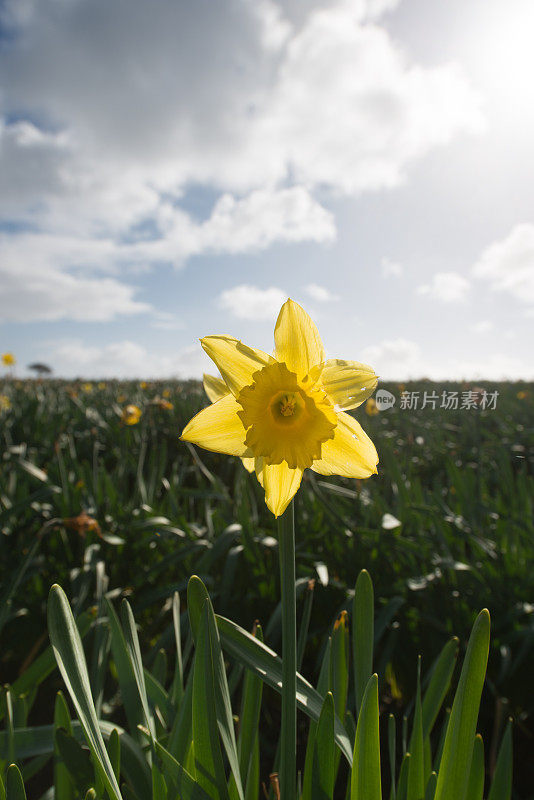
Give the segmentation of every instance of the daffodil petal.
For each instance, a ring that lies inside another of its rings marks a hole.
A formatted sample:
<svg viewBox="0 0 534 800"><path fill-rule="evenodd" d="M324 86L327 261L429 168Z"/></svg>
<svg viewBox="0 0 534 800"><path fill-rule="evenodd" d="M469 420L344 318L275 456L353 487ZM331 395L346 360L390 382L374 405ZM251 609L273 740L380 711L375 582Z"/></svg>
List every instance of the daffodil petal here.
<svg viewBox="0 0 534 800"><path fill-rule="evenodd" d="M320 378L322 387L337 410L347 410L355 408L362 404L373 392L377 385L378 379L372 367L358 362L335 359L326 361Z"/></svg>
<svg viewBox="0 0 534 800"><path fill-rule="evenodd" d="M213 404L230 393L227 386L223 380L214 376L207 374L203 374L203 383L204 389L209 399Z"/></svg>
<svg viewBox="0 0 534 800"><path fill-rule="evenodd" d="M256 475L265 492L265 501L270 511L277 517L283 513L300 486L303 470L298 468L292 469L284 462L273 465L265 464L264 459L256 458Z"/></svg>
<svg viewBox="0 0 534 800"><path fill-rule="evenodd" d="M180 438L198 445L208 450L248 458L251 454L245 443L246 433L238 413L240 407L232 394L228 395L198 413L185 427Z"/></svg>
<svg viewBox="0 0 534 800"><path fill-rule="evenodd" d="M260 350L249 347L234 337L222 335L204 337L201 341L201 345L210 358L215 362L228 388L234 395L238 394L243 387L253 383L252 375L260 370L269 363L273 363L273 358Z"/></svg>
<svg viewBox="0 0 534 800"><path fill-rule="evenodd" d="M325 475L339 475L352 478L366 478L377 472L378 456L374 444L354 418L343 412L337 412L338 422L335 430L333 439L328 440L322 444L322 456L320 460L314 461L311 468L318 473Z"/></svg>
<svg viewBox="0 0 534 800"><path fill-rule="evenodd" d="M286 364L289 370L295 373L302 379L315 367L321 364L325 358L325 353L319 333L315 324L304 310L292 300L288 299L282 307L277 320L274 333L276 359Z"/></svg>
<svg viewBox="0 0 534 800"><path fill-rule="evenodd" d="M257 460L253 457L248 458L247 456L247 458L243 458L241 459L244 467L249 473L253 473L255 470L255 460Z"/></svg>

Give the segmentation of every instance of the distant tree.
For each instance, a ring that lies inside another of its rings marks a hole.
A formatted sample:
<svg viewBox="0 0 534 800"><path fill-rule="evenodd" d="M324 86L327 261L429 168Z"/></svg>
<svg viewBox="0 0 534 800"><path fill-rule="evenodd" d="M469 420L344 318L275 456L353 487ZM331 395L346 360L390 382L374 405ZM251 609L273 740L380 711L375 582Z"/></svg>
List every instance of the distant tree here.
<svg viewBox="0 0 534 800"><path fill-rule="evenodd" d="M37 362L30 365L28 365L28 369L34 371L39 377L43 377L44 375L48 375L52 374L52 370L47 364Z"/></svg>

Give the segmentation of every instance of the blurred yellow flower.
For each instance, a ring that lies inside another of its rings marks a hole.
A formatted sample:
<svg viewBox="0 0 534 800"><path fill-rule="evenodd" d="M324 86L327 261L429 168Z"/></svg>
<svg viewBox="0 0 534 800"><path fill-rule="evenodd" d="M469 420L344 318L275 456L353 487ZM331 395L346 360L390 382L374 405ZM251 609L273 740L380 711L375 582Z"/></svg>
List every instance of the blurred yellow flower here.
<svg viewBox="0 0 534 800"><path fill-rule="evenodd" d="M371 367L356 362L333 359L326 361L324 349L316 326L304 310L291 299L281 309L275 328L275 353L272 357L229 336L208 336L201 340L202 346L218 367L223 380L207 377L208 396L216 401L191 419L180 437L213 451L254 459L255 473L264 489L267 506L276 517L282 514L299 487L304 469L308 468L325 475L337 474L355 478L365 478L376 472L378 457L374 445L356 420L345 412L358 406L366 400L376 387L377 377Z"/></svg>
<svg viewBox="0 0 534 800"><path fill-rule="evenodd" d="M126 401L126 396L123 394L119 394L117 398L117 402L120 404L121 404Z"/></svg>
<svg viewBox="0 0 534 800"><path fill-rule="evenodd" d="M8 396L4 394L0 395L0 411L7 410L11 409L11 402Z"/></svg>
<svg viewBox="0 0 534 800"><path fill-rule="evenodd" d="M516 394L517 399L522 400L526 399L528 396L528 392L523 390L521 390Z"/></svg>
<svg viewBox="0 0 534 800"><path fill-rule="evenodd" d="M126 406L122 411L121 420L125 425L132 426L138 424L141 417L142 413L141 409L135 405L131 404Z"/></svg>
<svg viewBox="0 0 534 800"><path fill-rule="evenodd" d="M148 385L146 381L141 381L140 383L140 387L143 391L144 390L148 387Z"/></svg>
<svg viewBox="0 0 534 800"><path fill-rule="evenodd" d="M168 389L164 389L162 393L162 396L165 398L169 398L171 395L171 391Z"/></svg>
<svg viewBox="0 0 534 800"><path fill-rule="evenodd" d="M10 366L14 366L16 362L16 360L13 354L9 352L7 352L1 355L3 365L8 367Z"/></svg>
<svg viewBox="0 0 534 800"><path fill-rule="evenodd" d="M82 390L86 393L91 393L93 390L93 386L91 382L84 382L86 383L82 384Z"/></svg>
<svg viewBox="0 0 534 800"><path fill-rule="evenodd" d="M374 399L373 398L369 398L366 403L365 410L369 416L373 416L379 413L379 409Z"/></svg>
<svg viewBox="0 0 534 800"><path fill-rule="evenodd" d="M98 389L101 391L106 389L106 383L102 381L98 383Z"/></svg>
<svg viewBox="0 0 534 800"><path fill-rule="evenodd" d="M151 404L163 410L173 410L174 407L172 403L165 399L161 398L157 396L151 401Z"/></svg>

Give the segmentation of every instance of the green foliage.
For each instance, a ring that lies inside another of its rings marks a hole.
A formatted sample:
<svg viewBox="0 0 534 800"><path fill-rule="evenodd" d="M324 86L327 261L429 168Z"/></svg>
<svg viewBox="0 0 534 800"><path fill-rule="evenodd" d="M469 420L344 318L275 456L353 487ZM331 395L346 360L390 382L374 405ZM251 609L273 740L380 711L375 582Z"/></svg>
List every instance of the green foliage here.
<svg viewBox="0 0 534 800"><path fill-rule="evenodd" d="M280 690L281 661L262 641L261 628L249 634L234 623L214 613L207 590L201 580L194 576L188 585L188 612L195 643L192 657L182 664L185 689L179 700L173 700L174 676L161 684L144 664L131 607L123 600L120 622L109 604L107 622L117 642L108 665L118 684L135 694L144 719L127 733L119 726L97 718L82 641L64 592L55 585L49 599L49 632L56 659L78 719L72 722L63 694L57 694L53 726L15 728L0 732L0 759L10 755L24 769L35 757L54 754L54 791L61 800L96 798L159 800L258 799L260 792L263 686ZM451 800L458 797L481 799L484 775L483 741L475 733L489 644L489 615L483 610L474 624L445 733L442 751L431 730L442 712L457 651L457 640L447 642L428 675L422 677L419 663L414 711L408 750L398 771L394 722L388 723L392 786L382 785L378 675L370 675L357 715L355 707L357 671L349 668L350 641L344 613L336 620L316 690L300 674L297 678L299 706L313 724L302 782L302 800L329 800L347 795L352 800L381 800L383 795L408 800ZM511 798L511 723L507 723L488 800ZM25 797L21 771L12 765L6 773L7 799ZM343 722L346 707L358 720L353 740ZM232 695L227 676L237 666L245 670ZM361 630L368 630L375 610L367 603L361 615ZM231 707L239 708L237 737ZM169 642L169 649L181 652L183 643ZM339 756L344 755L343 769L338 770ZM345 676L354 676L349 688ZM176 597L169 606L180 607Z"/></svg>
<svg viewBox="0 0 534 800"><path fill-rule="evenodd" d="M244 721L243 680L254 679L246 737L238 725L235 741L237 766L245 800L255 797L276 759L281 637L277 545L258 484L235 459L193 450L177 440L182 425L206 402L198 384L109 382L103 387L47 381L7 383L0 390L10 395L12 408L2 415L0 477L0 669L3 681L12 683L0 700L1 737L0 772L5 785L8 764L15 759L31 789L47 763L66 793L70 774L56 740L60 728L89 754L77 712L53 718L49 699L62 686L44 633L48 587L58 581L69 596L85 655L91 700L112 773L125 798L177 792L176 781L162 788L159 744L192 776L196 756L191 746L195 647L184 599L189 574L198 573L219 613L214 619L224 655L231 708ZM384 796L406 799L422 763L413 735L417 711L417 655L425 655L420 685L425 793L440 789L440 758L447 755L445 706L451 703L456 660L463 662L474 609L489 606L492 617L492 642L479 722L493 764L498 749L492 722L497 699L508 696L510 713L522 723L514 731L515 776L523 774L518 798L530 791L528 750L533 732L534 696L531 691L534 510L532 386L499 385L497 411L401 410L399 406L372 417L356 412L380 453L379 478L358 482L307 474L297 498L297 552L299 753L306 752L304 716L311 719L308 762L316 751L315 737L328 690L334 697L335 796L341 796L353 754L358 712L371 673L377 672L382 726L390 711L408 716L405 759L401 749L401 726L389 729L390 755L384 770ZM508 793L512 763L511 734L503 742L494 774L486 778L486 791ZM120 407L132 401L144 410L138 426L121 425ZM230 797L238 798L236 779L230 777L227 746L218 730ZM421 382L406 389L423 392L470 388ZM94 791L102 795L104 778L90 754ZM168 387L171 391L172 411L153 402ZM257 618L265 622L263 638L246 633ZM343 610L349 612L349 623L341 632L332 626ZM80 524L82 510L97 522L100 529ZM384 527L384 514L392 514L400 524ZM481 772L469 772L479 791ZM356 577L365 565L373 575L375 589L365 572ZM116 600L126 596L130 605L120 609Z"/></svg>

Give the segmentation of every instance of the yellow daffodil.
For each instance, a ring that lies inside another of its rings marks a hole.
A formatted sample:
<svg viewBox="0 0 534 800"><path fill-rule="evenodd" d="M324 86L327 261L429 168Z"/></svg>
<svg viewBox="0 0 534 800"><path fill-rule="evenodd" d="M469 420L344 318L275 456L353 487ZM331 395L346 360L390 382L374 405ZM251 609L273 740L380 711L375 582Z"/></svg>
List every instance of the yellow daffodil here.
<svg viewBox="0 0 534 800"><path fill-rule="evenodd" d="M141 409L135 405L131 404L124 407L122 411L121 419L124 424L131 426L138 424L142 413Z"/></svg>
<svg viewBox="0 0 534 800"><path fill-rule="evenodd" d="M521 390L516 394L517 399L522 400L526 399L528 396L528 392Z"/></svg>
<svg viewBox="0 0 534 800"><path fill-rule="evenodd" d="M181 438L210 450L254 460L255 473L264 489L267 506L277 516L282 514L299 487L304 469L308 468L325 475L337 474L354 478L365 478L376 472L378 457L374 445L356 420L345 412L363 403L376 388L377 377L371 367L353 361L325 360L325 352L315 324L302 308L290 299L281 308L274 331L275 349L273 357L261 351L247 346L231 336L208 336L201 340L202 346L218 367L222 380L206 376L206 390L213 404L196 415L184 429Z"/></svg>
<svg viewBox="0 0 534 800"><path fill-rule="evenodd" d="M366 403L365 410L369 416L373 416L379 413L379 409L374 399L373 398L369 398Z"/></svg>
<svg viewBox="0 0 534 800"><path fill-rule="evenodd" d="M16 360L13 354L9 352L5 352L7 353L2 354L1 359L2 357L2 364L7 367L14 366L16 362Z"/></svg>

